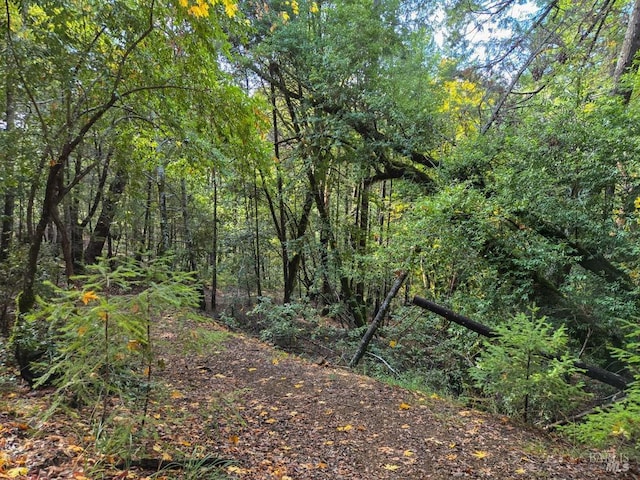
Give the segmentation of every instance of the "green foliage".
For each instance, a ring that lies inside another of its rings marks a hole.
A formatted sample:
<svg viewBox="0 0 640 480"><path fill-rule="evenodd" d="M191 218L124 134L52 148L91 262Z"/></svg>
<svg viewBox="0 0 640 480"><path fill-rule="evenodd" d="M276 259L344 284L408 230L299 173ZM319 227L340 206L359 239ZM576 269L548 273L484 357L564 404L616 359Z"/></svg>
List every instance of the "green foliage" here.
<svg viewBox="0 0 640 480"><path fill-rule="evenodd" d="M629 371L634 377L635 381L631 383L623 398L609 406L596 409L595 413L588 415L583 422L569 425L563 428L566 433L580 441L599 447L617 446L625 444L634 446L637 455L640 446L640 327L637 322L633 323L628 322L626 326L628 333L628 342L625 349L614 349L614 355L625 363Z"/></svg>
<svg viewBox="0 0 640 480"><path fill-rule="evenodd" d="M284 347L291 346L295 343L297 337L303 330L301 326L301 320L315 318L315 312L309 305L302 303L289 303L282 305L275 304L271 298L267 297L260 297L259 302L249 315L259 318L263 325L260 335L263 340L267 340Z"/></svg>
<svg viewBox="0 0 640 480"><path fill-rule="evenodd" d="M55 386L55 399L48 414L63 405L92 405L96 414L97 442L107 442L110 450L114 441L119 444L130 438L132 430L139 421L143 423L152 387L152 371L164 362L155 356L154 335L163 314L169 310L179 315L179 309L197 304L198 296L193 287L193 275L173 271L169 264L160 262L144 266L126 262L112 269L112 262L104 261L88 268L90 273L75 279L82 288L62 289L50 284L53 295L47 298L39 297L37 307L18 322L12 336L12 342L17 351L39 354L40 364L35 368L42 373L35 386L50 382ZM131 417L136 421L123 421Z"/></svg>
<svg viewBox="0 0 640 480"><path fill-rule="evenodd" d="M509 322L496 328L498 335L497 340L486 344L486 350L481 354L476 366L471 369L470 374L483 393L492 397L498 410L511 415L518 416L529 422L538 422L549 421L569 411L579 401L585 398L581 382L575 382L573 377L580 371L574 366L574 359L566 353L568 338L564 327L554 328L545 317L537 318L535 309L530 316L520 313Z"/></svg>

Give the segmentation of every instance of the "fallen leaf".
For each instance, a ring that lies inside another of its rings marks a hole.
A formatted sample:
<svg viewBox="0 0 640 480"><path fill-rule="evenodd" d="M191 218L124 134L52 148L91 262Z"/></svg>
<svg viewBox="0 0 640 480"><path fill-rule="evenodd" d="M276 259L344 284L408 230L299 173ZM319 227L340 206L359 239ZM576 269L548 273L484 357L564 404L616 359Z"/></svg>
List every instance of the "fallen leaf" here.
<svg viewBox="0 0 640 480"><path fill-rule="evenodd" d="M447 460L452 461L456 460L458 456L457 454L449 454L447 455L446 456Z"/></svg>
<svg viewBox="0 0 640 480"><path fill-rule="evenodd" d="M480 459L482 459L488 456L488 453L484 451L475 451L472 455L477 458Z"/></svg>
<svg viewBox="0 0 640 480"><path fill-rule="evenodd" d="M26 475L28 473L28 469L25 467L16 467L18 468L14 468L7 470L6 474L8 478L17 478L17 477Z"/></svg>
<svg viewBox="0 0 640 480"><path fill-rule="evenodd" d="M521 468L520 468L515 471L516 474L522 475L526 473L525 469Z"/></svg>
<svg viewBox="0 0 640 480"><path fill-rule="evenodd" d="M336 431L347 432L353 429L353 426L349 424L348 424L344 426L338 426L336 429L338 430Z"/></svg>
<svg viewBox="0 0 640 480"><path fill-rule="evenodd" d="M412 407L408 404L404 402L402 402L399 406L400 410L407 410L411 408Z"/></svg>
<svg viewBox="0 0 640 480"><path fill-rule="evenodd" d="M385 464L383 467L385 470L394 471L398 470L400 467L397 465L389 464Z"/></svg>
<svg viewBox="0 0 640 480"><path fill-rule="evenodd" d="M403 453L404 456L406 457L410 457L416 454L413 451L409 450L405 450Z"/></svg>

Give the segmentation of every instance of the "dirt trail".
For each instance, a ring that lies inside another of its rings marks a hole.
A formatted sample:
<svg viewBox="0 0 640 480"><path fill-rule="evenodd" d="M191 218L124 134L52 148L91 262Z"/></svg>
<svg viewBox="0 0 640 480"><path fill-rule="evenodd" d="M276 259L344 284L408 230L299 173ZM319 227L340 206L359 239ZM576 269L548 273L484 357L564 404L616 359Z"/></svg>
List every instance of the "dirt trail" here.
<svg viewBox="0 0 640 480"><path fill-rule="evenodd" d="M206 421L213 422L220 440L215 448L219 454L231 456L239 460L239 466L233 469L242 479L392 479L507 478L574 479L639 478L633 469L621 464L615 471L615 456L611 455L609 463L586 452L578 459L575 449L548 434L511 423L508 419L468 409L434 395L421 395L387 385L340 368L312 363L283 353L251 338L235 334L224 342L224 347L204 355L190 355L174 360L172 369L165 372L167 382L182 395L184 408L198 418L202 398L210 393L229 408L218 418L201 419L202 428L198 436L207 436Z"/></svg>
<svg viewBox="0 0 640 480"><path fill-rule="evenodd" d="M156 378L167 386L165 398L156 393L149 412L156 435L145 447L149 457L181 458L208 455L233 459L237 462L224 468L225 478L249 480L306 480L449 479L454 478L590 480L640 478L638 466L614 463L620 459L610 452L600 455L576 452L571 446L550 435L512 423L508 419L468 409L448 399L405 391L327 364L317 364L291 356L245 335L227 332L215 323L183 323L168 319L162 325L161 358L166 367ZM137 469L124 470L113 467L113 461L82 446L91 445L90 429L83 416L55 416L36 433L29 425L28 411L46 409L47 391L32 392L25 387L0 392L0 478L96 480L102 478L137 479L168 479L187 478L179 472L154 474ZM198 476L188 478L221 478L217 476Z"/></svg>

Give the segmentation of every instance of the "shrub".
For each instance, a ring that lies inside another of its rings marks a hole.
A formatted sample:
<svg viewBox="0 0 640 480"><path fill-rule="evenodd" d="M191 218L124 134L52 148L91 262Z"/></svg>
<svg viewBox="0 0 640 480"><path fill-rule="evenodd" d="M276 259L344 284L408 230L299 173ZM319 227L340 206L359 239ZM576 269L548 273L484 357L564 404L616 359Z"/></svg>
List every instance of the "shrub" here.
<svg viewBox="0 0 640 480"><path fill-rule="evenodd" d="M583 391L581 382L570 382L579 371L574 365L575 359L566 353L568 337L563 327L555 328L543 317L537 319L535 309L529 317L523 313L516 315L509 323L497 327L498 339L486 342L486 348L470 372L478 387L487 395L491 396L498 410L507 414L520 417L526 422L543 422L552 420L572 409L588 395Z"/></svg>

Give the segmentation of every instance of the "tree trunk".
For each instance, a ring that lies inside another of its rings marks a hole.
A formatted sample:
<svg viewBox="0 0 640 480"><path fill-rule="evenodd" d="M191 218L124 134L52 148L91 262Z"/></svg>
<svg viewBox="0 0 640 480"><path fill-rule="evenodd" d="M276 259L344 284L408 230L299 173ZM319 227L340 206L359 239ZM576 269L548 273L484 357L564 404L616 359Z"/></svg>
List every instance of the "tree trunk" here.
<svg viewBox="0 0 640 480"><path fill-rule="evenodd" d="M211 312L216 312L217 302L217 289L218 283L217 278L218 272L217 268L218 258L217 251L218 253L218 189L215 169L212 176L213 188L213 221L212 244L211 258L212 276L212 281L210 305Z"/></svg>
<svg viewBox="0 0 640 480"><path fill-rule="evenodd" d="M636 54L640 48L640 0L636 0L629 20L621 50L619 55L614 73L614 94L620 95L624 99L624 103L628 104L631 98L632 91L632 87L622 81L623 75L631 72Z"/></svg>
<svg viewBox="0 0 640 480"><path fill-rule="evenodd" d="M193 237L190 224L188 204L188 198L185 178L181 178L181 206L182 210L185 245L187 251L188 267L189 271L195 271L197 267Z"/></svg>
<svg viewBox="0 0 640 480"><path fill-rule="evenodd" d="M345 305L351 315L353 326L357 328L365 325L365 318L362 307L358 302L353 292L348 278L342 270L340 253L337 248L337 242L331 226L331 222L330 215L327 209L322 192L318 184L314 173L309 169L307 174L311 190L313 192L317 209L320 217L321 225L321 233L320 233L323 250L321 257L325 263L322 267L327 275L329 248L333 251L340 280L341 291Z"/></svg>
<svg viewBox="0 0 640 480"><path fill-rule="evenodd" d="M257 294L260 298L262 295L261 268L261 264L262 260L261 255L259 229L258 204L258 194L256 170L254 168L253 198L253 203L251 203L253 218L254 235L253 235L255 244L254 249L254 266L256 278L256 284Z"/></svg>
<svg viewBox="0 0 640 480"><path fill-rule="evenodd" d="M5 135L8 141L5 148L2 166L8 181L4 186L5 191L0 236L0 261L6 260L9 254L13 233L15 201L15 188L12 184L15 165L14 164L15 160L14 143L11 138L15 127L15 105L14 96L13 75L8 73L6 77L6 108ZM8 72L11 72L10 65L7 65Z"/></svg>
<svg viewBox="0 0 640 480"><path fill-rule="evenodd" d="M369 344L374 335L381 324L390 306L392 300L397 294L408 275L408 270L400 272L385 299L381 305L375 317L361 341L357 351L348 366L352 368L356 366L364 355Z"/></svg>
<svg viewBox="0 0 640 480"><path fill-rule="evenodd" d="M469 318L454 312L446 308L419 296L415 296L411 302L415 305L421 307L458 324L479 334L488 338L495 338L499 336L494 330ZM582 373L588 377L622 390L626 389L629 382L622 376L596 366L588 365L580 361L575 361L574 366L583 371Z"/></svg>
<svg viewBox="0 0 640 480"><path fill-rule="evenodd" d="M167 204L166 181L166 175L165 168L162 164L157 167L157 179L158 197L160 213L160 245L158 251L158 255L161 256L169 251L170 247L170 237Z"/></svg>
<svg viewBox="0 0 640 480"><path fill-rule="evenodd" d="M49 167L41 215L40 219L33 232L29 249L23 282L23 288L18 299L18 309L21 314L25 313L31 310L35 303L35 280L37 271L39 255L45 230L52 217L52 211L57 204L57 197L56 192L58 184L58 176L63 175L63 162L56 162Z"/></svg>
<svg viewBox="0 0 640 480"><path fill-rule="evenodd" d="M98 258L102 253L106 241L109 236L111 227L120 198L125 189L128 179L125 167L120 165L117 170L113 179L110 184L108 193L102 198L102 209L92 233L88 244L84 252L84 262L88 265L95 264Z"/></svg>

